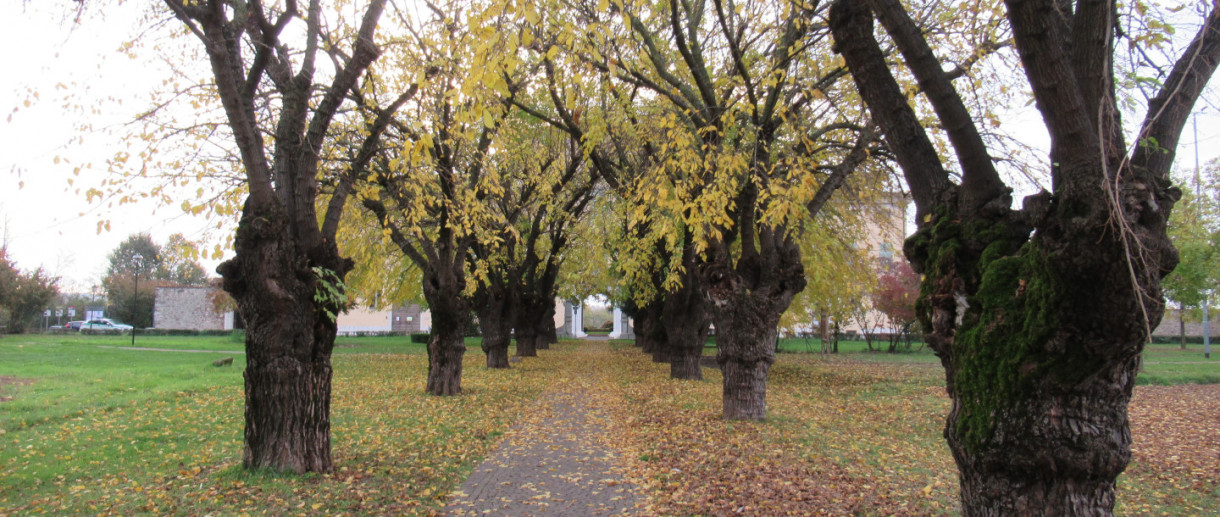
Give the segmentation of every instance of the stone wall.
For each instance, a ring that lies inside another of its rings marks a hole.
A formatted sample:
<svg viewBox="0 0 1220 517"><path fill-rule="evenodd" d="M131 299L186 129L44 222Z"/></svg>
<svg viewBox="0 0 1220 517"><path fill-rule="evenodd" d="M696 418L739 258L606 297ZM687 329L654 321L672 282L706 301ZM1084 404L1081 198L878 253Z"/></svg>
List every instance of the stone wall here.
<svg viewBox="0 0 1220 517"><path fill-rule="evenodd" d="M162 287L156 289L153 327L159 329L186 330L226 330L225 315L215 311L210 296L215 289L211 287Z"/></svg>
<svg viewBox="0 0 1220 517"><path fill-rule="evenodd" d="M1173 309L1169 309L1165 311L1162 321L1158 327L1153 331L1153 335L1157 337L1176 337L1180 335L1181 329L1178 310ZM1214 308L1211 311L1211 320L1209 328L1213 343L1220 337L1220 318L1218 318L1220 309ZM1203 326L1201 321L1190 322L1188 317L1185 326L1185 335L1188 337L1200 338L1203 334Z"/></svg>

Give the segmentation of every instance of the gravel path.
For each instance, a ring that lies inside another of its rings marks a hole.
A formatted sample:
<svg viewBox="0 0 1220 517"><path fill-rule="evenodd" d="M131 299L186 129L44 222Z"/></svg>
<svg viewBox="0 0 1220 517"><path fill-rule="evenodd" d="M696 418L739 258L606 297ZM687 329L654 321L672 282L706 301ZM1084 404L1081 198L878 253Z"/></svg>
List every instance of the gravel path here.
<svg viewBox="0 0 1220 517"><path fill-rule="evenodd" d="M445 514L456 516L481 515L512 516L586 516L637 515L636 506L643 500L634 485L623 483L614 470L615 460L612 451L600 443L605 434L579 392L554 392L543 396L526 420L512 429L492 455L476 469L458 491L453 492Z"/></svg>

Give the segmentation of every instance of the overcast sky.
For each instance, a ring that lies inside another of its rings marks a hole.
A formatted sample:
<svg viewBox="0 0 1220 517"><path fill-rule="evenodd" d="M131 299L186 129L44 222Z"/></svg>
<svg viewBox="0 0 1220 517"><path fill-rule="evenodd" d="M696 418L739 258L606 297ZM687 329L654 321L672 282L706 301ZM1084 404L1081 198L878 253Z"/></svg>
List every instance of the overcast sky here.
<svg viewBox="0 0 1220 517"><path fill-rule="evenodd" d="M106 134L88 134L81 143L71 142L81 124L88 123L99 129L117 126L147 106L148 92L163 79L155 68L120 55L116 51L130 35L146 2L126 2L120 6L108 6L104 24L92 19L77 27L63 21L66 2L44 3L0 2L0 47L7 49L0 58L0 103L5 119L0 121L0 238L7 241L9 254L23 270L41 267L62 278L61 286L65 291L87 292L98 282L107 265L106 255L130 234L148 232L161 244L173 233L183 233L189 238L200 238L209 222L184 216L177 207L157 207L150 203L119 206L106 202L87 204L83 190L100 184L106 177L105 161L114 151L118 139ZM64 98L70 96L90 109L98 107L101 113L82 115L79 109L63 107ZM98 232L98 220L111 220L110 231ZM110 97L124 99L122 104L102 100ZM217 261L204 263L210 273ZM39 92L37 100L29 97L30 90ZM83 167L78 177L72 174L77 166Z"/></svg>
<svg viewBox="0 0 1220 517"><path fill-rule="evenodd" d="M215 223L184 216L177 207L157 207L149 203L115 206L108 201L91 204L85 201L84 190L106 179L105 159L113 154L118 141L113 135L88 134L80 144L72 141L80 125L88 123L97 128L115 127L147 107L149 93L165 76L159 67L118 55L117 50L124 40L131 38L145 2L125 2L119 6L106 6L105 22L93 19L76 26L63 21L66 2L19 2L11 0L0 3L0 45L6 50L0 58L0 106L6 118L0 122L0 237L7 244L9 253L22 269L42 268L62 278L61 287L67 292L89 292L105 271L107 254L129 235L146 231L161 243L172 233L183 233L190 239L200 239ZM1220 155L1220 125L1211 107L1209 116L1200 119L1198 148L1203 162ZM1193 168L1195 147L1192 127L1188 126L1179 151L1179 167ZM1030 133L1045 134L1037 114L1031 111L1011 118L1034 129ZM77 103L100 111L83 115L78 108L63 108L63 99L70 96ZM98 220L111 220L110 230L98 233ZM203 262L211 274L218 260ZM110 97L124 99L123 104L101 101ZM39 91L39 99L30 99L28 91ZM79 177L72 174L77 166L82 168Z"/></svg>

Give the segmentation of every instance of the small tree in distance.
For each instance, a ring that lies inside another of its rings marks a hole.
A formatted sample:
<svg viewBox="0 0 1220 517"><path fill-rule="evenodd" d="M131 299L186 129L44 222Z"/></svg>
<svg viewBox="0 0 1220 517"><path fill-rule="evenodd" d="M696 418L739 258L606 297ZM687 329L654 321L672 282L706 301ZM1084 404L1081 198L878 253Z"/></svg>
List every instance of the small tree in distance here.
<svg viewBox="0 0 1220 517"><path fill-rule="evenodd" d="M20 271L13 262L8 259L6 247L0 247L0 310L7 310L9 317L8 332L21 333L40 320L43 311L58 294L58 278L47 275L41 268L25 272Z"/></svg>
<svg viewBox="0 0 1220 517"><path fill-rule="evenodd" d="M896 352L900 343L905 343L906 349L910 348L911 334L917 320L915 309L915 303L919 293L919 277L905 260L896 260L885 263L880 267L877 283L872 293L873 307L887 317L893 330L890 337L889 353Z"/></svg>

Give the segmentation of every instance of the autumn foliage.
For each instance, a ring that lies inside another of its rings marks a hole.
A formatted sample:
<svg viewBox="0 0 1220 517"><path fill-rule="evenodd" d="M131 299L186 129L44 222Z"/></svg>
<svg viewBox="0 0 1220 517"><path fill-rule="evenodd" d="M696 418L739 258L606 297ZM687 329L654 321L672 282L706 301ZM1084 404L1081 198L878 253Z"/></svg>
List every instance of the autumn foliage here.
<svg viewBox="0 0 1220 517"><path fill-rule="evenodd" d="M872 294L872 301L875 308L887 316L895 327L906 329L916 321L915 302L919 294L919 277L905 260L899 260L886 263L879 271L876 286Z"/></svg>

